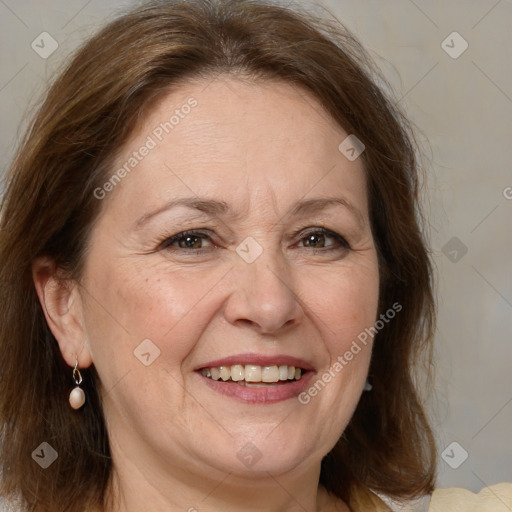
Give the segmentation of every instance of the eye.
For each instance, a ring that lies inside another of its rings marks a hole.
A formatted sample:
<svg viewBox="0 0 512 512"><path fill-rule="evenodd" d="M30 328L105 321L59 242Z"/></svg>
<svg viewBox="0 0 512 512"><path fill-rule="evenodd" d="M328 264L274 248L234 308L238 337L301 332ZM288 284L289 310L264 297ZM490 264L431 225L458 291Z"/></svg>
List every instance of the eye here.
<svg viewBox="0 0 512 512"><path fill-rule="evenodd" d="M308 248L329 250L342 248L345 249L349 248L348 242L340 235L331 231L321 228L317 228L306 233L301 239L299 246Z"/></svg>
<svg viewBox="0 0 512 512"><path fill-rule="evenodd" d="M186 231L177 234L164 240L160 246L163 249L183 249L196 251L207 247L211 247L212 245L210 236L203 232L194 230Z"/></svg>

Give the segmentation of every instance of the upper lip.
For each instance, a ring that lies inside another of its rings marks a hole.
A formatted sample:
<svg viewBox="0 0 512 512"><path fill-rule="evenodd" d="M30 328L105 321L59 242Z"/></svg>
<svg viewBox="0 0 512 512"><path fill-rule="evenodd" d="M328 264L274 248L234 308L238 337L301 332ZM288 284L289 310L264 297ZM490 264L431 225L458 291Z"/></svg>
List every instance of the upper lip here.
<svg viewBox="0 0 512 512"><path fill-rule="evenodd" d="M247 365L252 364L262 366L282 365L293 366L307 370L314 370L313 366L303 359L292 356L279 354L273 355L267 355L252 353L247 353L243 354L233 355L225 358L214 360L197 366L194 370L199 370L206 368L225 366L230 366L238 364L243 365Z"/></svg>

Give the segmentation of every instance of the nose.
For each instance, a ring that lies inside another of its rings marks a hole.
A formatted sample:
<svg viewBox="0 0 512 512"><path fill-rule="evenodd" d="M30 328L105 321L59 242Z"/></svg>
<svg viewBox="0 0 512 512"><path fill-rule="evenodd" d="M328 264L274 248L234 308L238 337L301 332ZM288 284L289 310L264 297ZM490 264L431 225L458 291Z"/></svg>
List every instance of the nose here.
<svg viewBox="0 0 512 512"><path fill-rule="evenodd" d="M225 306L224 313L226 320L233 325L242 326L250 326L260 334L273 334L300 323L303 312L295 287L293 276L287 265L278 254L271 254L271 250L265 250L256 261L249 263L238 257L234 269L230 272L231 280L231 292Z"/></svg>

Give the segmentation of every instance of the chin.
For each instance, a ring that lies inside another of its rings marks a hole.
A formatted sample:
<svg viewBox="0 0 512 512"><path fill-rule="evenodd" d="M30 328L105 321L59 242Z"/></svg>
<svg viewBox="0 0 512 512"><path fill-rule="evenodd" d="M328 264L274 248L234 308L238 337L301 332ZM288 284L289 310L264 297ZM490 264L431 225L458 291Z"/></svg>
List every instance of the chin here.
<svg viewBox="0 0 512 512"><path fill-rule="evenodd" d="M226 472L242 476L269 478L269 474L276 475L296 471L300 468L320 463L324 453L316 446L308 446L307 441L318 441L317 437L306 432L280 430L280 432L272 431L268 427L259 431L253 428L252 435L246 431L242 434L231 437L229 442L223 443L216 449L211 445L209 457L211 464ZM325 447L326 454L329 447Z"/></svg>
<svg viewBox="0 0 512 512"><path fill-rule="evenodd" d="M320 464L321 458L317 461L307 459L300 447L289 449L288 445L282 445L277 449L266 449L260 450L250 443L245 444L247 445L242 446L237 454L233 457L228 456L220 460L216 459L217 466L221 462L222 470L241 477L244 477L268 479L269 474L276 476L282 474L301 471L301 468L305 468L316 463Z"/></svg>

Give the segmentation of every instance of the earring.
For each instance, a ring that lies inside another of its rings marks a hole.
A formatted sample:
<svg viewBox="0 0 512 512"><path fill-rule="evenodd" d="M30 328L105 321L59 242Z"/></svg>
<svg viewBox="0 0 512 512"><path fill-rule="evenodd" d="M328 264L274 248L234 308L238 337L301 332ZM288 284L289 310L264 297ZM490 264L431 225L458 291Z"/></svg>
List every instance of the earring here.
<svg viewBox="0 0 512 512"><path fill-rule="evenodd" d="M368 379L367 379L364 386L364 391L371 391L373 388L373 386Z"/></svg>
<svg viewBox="0 0 512 512"><path fill-rule="evenodd" d="M70 393L69 398L69 402L72 408L76 410L80 409L84 405L85 401L85 394L83 390L79 386L82 382L82 377L78 368L78 360L76 360L75 366L73 370L72 376L76 386Z"/></svg>

